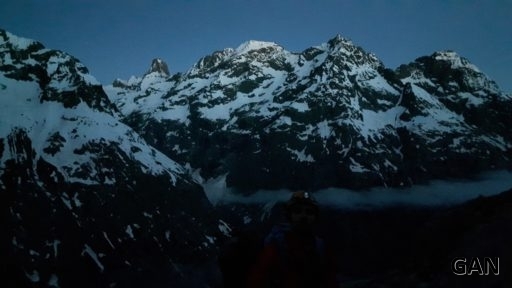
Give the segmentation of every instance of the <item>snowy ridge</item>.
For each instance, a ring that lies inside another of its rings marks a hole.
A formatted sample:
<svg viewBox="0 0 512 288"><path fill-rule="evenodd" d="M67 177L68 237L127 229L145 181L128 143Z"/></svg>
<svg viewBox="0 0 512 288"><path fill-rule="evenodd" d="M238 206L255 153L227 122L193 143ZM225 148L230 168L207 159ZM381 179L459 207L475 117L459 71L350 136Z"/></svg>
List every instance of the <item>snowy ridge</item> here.
<svg viewBox="0 0 512 288"><path fill-rule="evenodd" d="M142 172L155 175L168 174L174 184L184 171L178 164L150 146L136 133L129 127L118 121L116 115L93 109L86 103L80 101L73 107L67 107L58 101L41 101L43 93L40 80L34 77L31 81L13 79L9 73L0 73L0 94L2 121L0 127L0 139L4 139L16 129L23 129L32 141L36 153L61 170L69 182L81 182L89 184L114 184L115 180L103 175L114 175L113 171L106 171L92 162L96 155L90 154L77 154L80 150L91 145L116 145L129 158L141 164ZM88 73L86 68L72 57L64 53L41 48L39 43L36 51L30 51L26 59L13 59L13 51L6 48L0 51L0 58L3 63L12 62L19 69L28 65L43 65L50 80L44 88L57 95L63 92L72 92L79 87L99 85L95 78ZM0 37L4 41L2 47L9 47L24 50L37 42L18 37L6 32L7 37ZM50 55L46 62L37 62L34 58L43 55ZM4 152L0 166L10 157L14 156ZM54 138L59 139L58 144L52 143ZM152 81L152 86L158 81ZM55 149L49 149L57 144ZM109 101L106 97L103 101Z"/></svg>
<svg viewBox="0 0 512 288"><path fill-rule="evenodd" d="M505 130L494 133L480 128L477 109L483 109L495 99L506 99L494 83L468 61L451 52L440 52L418 60L395 71L386 68L376 56L338 35L327 42L298 53L290 52L272 42L250 41L244 43L236 49L226 49L201 58L188 73L169 76L165 81L127 87L120 85L104 86L108 96L120 108L126 122L164 153L197 171L206 179L227 173L227 179L233 186L246 184L236 182L239 169L226 164L224 158L236 155L237 159L252 159L260 165L239 180L255 177L255 182L243 181L257 186L266 181L272 183L277 171L285 170L290 180L299 177L307 179L311 169L334 169L323 173L339 176L315 181L332 185L332 181L363 183L367 185L402 185L409 180L407 164L418 166L418 174L426 174L451 157L466 158L469 152L478 157L506 157L498 155L509 149L509 137L498 138ZM417 162L412 151L428 151L423 161L432 163L430 168ZM448 78L435 74L450 70L458 71ZM243 147L222 147L238 141L246 143ZM204 154L212 153L207 160L200 163L193 159L203 159ZM496 121L503 121L506 113L498 112ZM407 82L411 86L409 94L403 96ZM277 188L292 184L288 182L272 187L259 188ZM282 163L273 162L271 157L280 158ZM469 110L470 114L460 110L460 106ZM347 180L344 175L358 175Z"/></svg>
<svg viewBox="0 0 512 288"><path fill-rule="evenodd" d="M459 56L456 52L450 51L442 51L434 54L434 56L436 60L447 61L451 63L451 69L467 68L475 71L476 72L481 72L476 66L472 64L466 59Z"/></svg>
<svg viewBox="0 0 512 288"><path fill-rule="evenodd" d="M76 71L79 77L80 77L79 81L88 85L101 85L94 76L90 75L85 67L82 63L75 63L74 69L72 70L76 70L71 72L69 67L64 64L75 61L71 56L61 52L57 52L49 58L47 63L46 70L51 79L49 86L59 91L68 91L76 89L76 80L66 77Z"/></svg>
<svg viewBox="0 0 512 288"><path fill-rule="evenodd" d="M6 37L1 39L0 40L0 45L4 45L7 43L9 43L13 45L13 47L19 50L23 50L27 49L32 45L36 44L40 44L40 43L30 39L19 37L9 32L5 31L5 33Z"/></svg>
<svg viewBox="0 0 512 288"><path fill-rule="evenodd" d="M272 48L280 50L282 50L282 47L273 42L267 42L261 41L251 40L243 43L234 50L235 55L236 54L243 54L251 51L258 50L265 48Z"/></svg>
<svg viewBox="0 0 512 288"><path fill-rule="evenodd" d="M505 94L501 91L496 83L487 77L480 69L463 57L452 51L441 51L436 52L429 56L420 57L413 62L406 65L403 65L398 68L398 74L404 74L401 78L405 81L417 84L432 94L443 95L457 102L467 98L472 104L477 106L482 103L487 102L495 95L500 98L507 98ZM452 73L445 73L448 71L452 71Z"/></svg>
<svg viewBox="0 0 512 288"><path fill-rule="evenodd" d="M83 103L72 109L67 109L58 103L51 102L39 103L38 99L40 91L36 83L16 81L0 75L0 80L6 87L0 91L0 98L2 102L2 113L5 117L0 128L0 138L4 138L15 129L24 129L32 140L35 151L38 155L43 155L46 160L55 166L62 168L62 172L70 182L81 182L89 184L105 184L98 177L99 170L89 174L84 178L73 176L86 166L95 170L91 159L94 155L78 155L75 151L89 144L105 141L116 144L130 157L141 163L145 169L144 173L157 174L166 173L172 177L172 181L176 182L176 175L183 173L182 168L176 163L146 144L144 140L131 129L110 115L92 110ZM51 136L56 134L60 135L62 143L59 153L55 154L44 152L45 148L49 147ZM7 159L13 156L5 152L0 166ZM103 179L103 181L111 184L116 179ZM15 95L25 95L22 99ZM102 174L109 173L103 169Z"/></svg>

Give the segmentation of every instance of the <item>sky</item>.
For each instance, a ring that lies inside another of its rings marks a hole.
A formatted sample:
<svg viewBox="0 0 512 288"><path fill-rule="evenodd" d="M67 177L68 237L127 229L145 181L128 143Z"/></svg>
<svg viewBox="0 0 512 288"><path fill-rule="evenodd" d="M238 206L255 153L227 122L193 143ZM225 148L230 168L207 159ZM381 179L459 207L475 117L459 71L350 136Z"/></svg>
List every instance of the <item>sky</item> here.
<svg viewBox="0 0 512 288"><path fill-rule="evenodd" d="M141 76L148 70L152 59L161 58L167 62L172 73L187 72L199 58L228 47L235 48L245 41L254 40L275 42L291 52L300 52L312 46L320 45L339 34L380 58L386 67L392 69L439 50L453 50L470 61L497 83L504 92L512 93L512 0L429 0L251 0L23 0L0 0L0 27L16 35L40 41L48 48L62 50L78 58L102 84L109 84L117 78L126 79L133 75Z"/></svg>

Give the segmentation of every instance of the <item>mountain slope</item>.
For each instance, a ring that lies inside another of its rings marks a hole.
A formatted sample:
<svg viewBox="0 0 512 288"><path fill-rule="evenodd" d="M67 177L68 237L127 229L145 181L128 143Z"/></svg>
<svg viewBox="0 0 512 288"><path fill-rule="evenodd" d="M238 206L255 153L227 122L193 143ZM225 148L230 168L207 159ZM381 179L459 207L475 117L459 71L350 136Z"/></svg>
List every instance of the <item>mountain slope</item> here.
<svg viewBox="0 0 512 288"><path fill-rule="evenodd" d="M2 207L2 250L6 257L2 257L2 264L10 276L5 280L10 286L51 285L69 287L149 284L159 286L190 282L190 274L184 269L209 257L214 251L212 234L218 233L218 223L202 190L185 172L181 166L149 145L133 130L118 120L119 112L107 97L101 86L78 60L62 52L44 48L40 43L15 36L5 31L0 30L0 139L0 191Z"/></svg>
<svg viewBox="0 0 512 288"><path fill-rule="evenodd" d="M467 177L482 170L509 166L511 157L510 118L511 99L500 91L493 82L466 60L449 52L440 52L430 57L424 57L395 71L386 68L376 56L365 51L348 40L338 36L321 45L309 48L300 53L293 53L274 43L249 41L236 48L216 52L199 60L187 73L170 75L153 73L126 81L118 80L104 89L122 113L124 122L135 129L150 143L167 155L183 164L203 180L225 177L229 187L245 190L290 188L317 189L331 186L357 188L376 186L399 186L425 182L432 178ZM497 108L498 113L482 114L487 108ZM457 87L447 77L457 77ZM420 64L428 58L431 64ZM441 98L436 91L445 91Z"/></svg>
<svg viewBox="0 0 512 288"><path fill-rule="evenodd" d="M512 98L500 91L496 84L466 59L451 51L435 52L430 56L421 57L409 64L400 66L396 71L403 83L408 83L401 104L407 109L400 117L408 131L403 131L402 141L409 155L414 155L413 169L422 168L424 172L417 171L417 175L429 173L439 177L453 176L462 177L486 169L498 167L510 167L510 160L512 155L511 120L509 116L512 111Z"/></svg>

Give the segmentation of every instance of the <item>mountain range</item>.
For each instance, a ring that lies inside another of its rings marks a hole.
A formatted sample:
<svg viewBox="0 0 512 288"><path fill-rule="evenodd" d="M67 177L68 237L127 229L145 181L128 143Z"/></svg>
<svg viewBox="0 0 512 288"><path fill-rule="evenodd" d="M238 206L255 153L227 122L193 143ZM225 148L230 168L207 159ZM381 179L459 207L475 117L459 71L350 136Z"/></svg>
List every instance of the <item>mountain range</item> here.
<svg viewBox="0 0 512 288"><path fill-rule="evenodd" d="M496 84L466 59L450 51L436 52L393 70L386 68L378 58L340 36L298 53L287 51L276 43L249 41L236 48L218 51L202 58L186 73L173 73L162 59L154 59L145 75L104 85L99 83L79 60L64 52L46 48L40 43L0 30L0 188L2 211L2 267L8 273L7 286L26 287L37 285L58 287L125 286L202 286L210 275L202 275L217 251L216 241L229 233L229 227L218 210L208 200L201 185L210 180L225 181L226 186L246 195L261 189L306 189L312 191L327 187L362 189L376 186L401 187L454 177L469 178L482 171L512 167L512 96L502 92Z"/></svg>
<svg viewBox="0 0 512 288"><path fill-rule="evenodd" d="M309 48L300 53L292 53L272 42L249 41L234 49L225 49L202 58L187 73L170 75L160 64L163 60L155 59L149 71L143 77L133 77L126 81L118 80L104 88L109 98L119 109L122 121L134 129L149 143L184 166L201 181L225 177L227 186L245 192L261 189L302 189L315 190L328 187L359 189L377 186L407 186L441 178L468 177L484 170L510 167L512 141L511 124L512 98L501 91L494 82L466 59L450 51L436 52L393 70L386 68L379 59L340 35L321 45Z"/></svg>

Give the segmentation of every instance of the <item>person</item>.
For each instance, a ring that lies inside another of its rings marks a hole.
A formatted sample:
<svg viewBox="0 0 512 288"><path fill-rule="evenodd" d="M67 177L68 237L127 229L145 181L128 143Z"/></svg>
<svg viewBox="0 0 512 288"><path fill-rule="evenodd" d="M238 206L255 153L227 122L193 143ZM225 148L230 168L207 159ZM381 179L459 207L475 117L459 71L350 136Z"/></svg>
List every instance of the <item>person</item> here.
<svg viewBox="0 0 512 288"><path fill-rule="evenodd" d="M316 235L315 228L319 214L319 206L310 193L301 191L294 193L285 205L286 223L275 226L265 240L265 244L256 263L249 274L247 287L255 288L266 287L304 288L308 287L337 287L335 262L332 254L321 238Z"/></svg>

